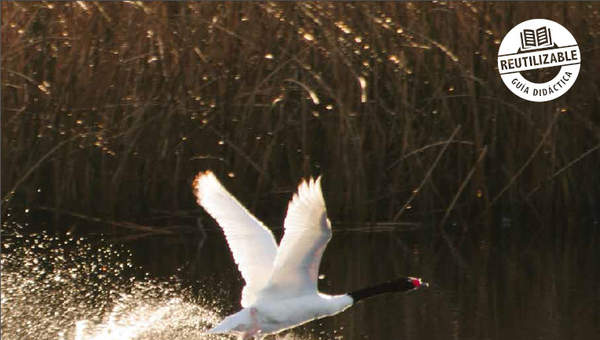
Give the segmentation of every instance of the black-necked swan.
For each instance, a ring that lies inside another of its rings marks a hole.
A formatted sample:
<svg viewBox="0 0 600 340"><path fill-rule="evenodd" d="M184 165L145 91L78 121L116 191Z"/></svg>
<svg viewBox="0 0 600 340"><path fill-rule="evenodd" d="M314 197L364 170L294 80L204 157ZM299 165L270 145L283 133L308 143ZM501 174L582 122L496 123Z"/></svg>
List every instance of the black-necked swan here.
<svg viewBox="0 0 600 340"><path fill-rule="evenodd" d="M302 181L289 204L284 223L284 235L279 246L270 230L240 204L221 184L211 171L204 171L195 176L193 186L197 201L217 222L223 230L233 257L246 284L242 291L241 310L227 317L207 333L237 334L240 339L261 339L268 334L274 334L310 321L339 313L361 300L382 293L407 291L429 285L418 278L406 277L341 295L328 295L320 293L317 288L318 271L323 252L332 235L331 224L328 218L319 178Z"/></svg>

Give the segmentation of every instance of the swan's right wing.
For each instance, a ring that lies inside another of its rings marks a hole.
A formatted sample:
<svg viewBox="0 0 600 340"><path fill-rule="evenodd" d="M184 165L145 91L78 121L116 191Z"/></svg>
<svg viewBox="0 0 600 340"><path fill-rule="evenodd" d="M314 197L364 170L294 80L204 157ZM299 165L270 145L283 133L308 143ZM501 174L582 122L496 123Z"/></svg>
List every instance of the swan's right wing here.
<svg viewBox="0 0 600 340"><path fill-rule="evenodd" d="M242 306L246 307L252 304L256 298L256 293L265 286L270 277L277 252L277 245L272 233L255 217L244 208L222 185L211 171L198 173L193 182L194 193L198 202L218 223L223 230L233 257L246 283L242 293Z"/></svg>
<svg viewBox="0 0 600 340"><path fill-rule="evenodd" d="M269 286L282 296L296 296L317 291L318 272L322 255L332 235L331 225L327 215L319 177L315 182L312 178L308 181L302 181L299 186L298 191L290 202L284 224L285 232L280 244Z"/></svg>

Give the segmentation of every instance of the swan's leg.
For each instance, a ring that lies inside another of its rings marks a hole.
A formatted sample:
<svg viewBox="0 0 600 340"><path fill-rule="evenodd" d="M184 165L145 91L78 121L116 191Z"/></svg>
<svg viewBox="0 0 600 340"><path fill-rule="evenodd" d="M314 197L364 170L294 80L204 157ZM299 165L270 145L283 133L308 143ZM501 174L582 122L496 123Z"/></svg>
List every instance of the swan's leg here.
<svg viewBox="0 0 600 340"><path fill-rule="evenodd" d="M257 309L253 307L250 310L250 315L252 322L252 329L251 331L255 334L257 334L259 330L258 320L257 315Z"/></svg>
<svg viewBox="0 0 600 340"><path fill-rule="evenodd" d="M249 337L254 337L254 339L261 340L265 336L260 334L260 329L257 316L257 309L253 307L250 310L251 326L248 332L247 333Z"/></svg>

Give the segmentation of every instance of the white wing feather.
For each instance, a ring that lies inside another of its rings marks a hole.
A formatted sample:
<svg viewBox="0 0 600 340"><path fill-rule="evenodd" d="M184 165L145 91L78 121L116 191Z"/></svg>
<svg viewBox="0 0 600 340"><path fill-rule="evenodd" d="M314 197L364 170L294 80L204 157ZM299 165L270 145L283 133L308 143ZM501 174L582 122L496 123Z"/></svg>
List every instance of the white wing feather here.
<svg viewBox="0 0 600 340"><path fill-rule="evenodd" d="M248 211L224 188L211 171L206 171L198 174L194 180L193 186L197 201L217 222L224 232L230 249L240 272L246 283L242 293L241 305L245 307L249 306L256 300L256 293L266 285L270 277L277 252L277 244L270 230Z"/></svg>
<svg viewBox="0 0 600 340"><path fill-rule="evenodd" d="M320 176L316 181L311 178L308 182L304 181L299 185L298 191L290 202L284 224L285 232L280 244L276 258L270 282L268 288L276 290L280 294L292 296L297 296L306 293L313 293L317 291L318 272L323 252L332 235L331 225L327 217L325 203L321 189Z"/></svg>

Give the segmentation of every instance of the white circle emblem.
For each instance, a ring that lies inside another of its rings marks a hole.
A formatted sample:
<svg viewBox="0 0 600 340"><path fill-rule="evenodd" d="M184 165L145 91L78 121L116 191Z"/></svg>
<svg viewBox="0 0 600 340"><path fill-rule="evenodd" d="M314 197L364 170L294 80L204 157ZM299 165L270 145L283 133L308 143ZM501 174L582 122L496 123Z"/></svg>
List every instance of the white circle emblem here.
<svg viewBox="0 0 600 340"><path fill-rule="evenodd" d="M567 92L573 85L579 73L581 60L580 51L576 41L569 31L561 25L553 21L545 19L532 19L523 22L512 28L504 38L500 46L498 54L498 70L505 85L515 94L524 99L535 102L543 102L555 99ZM553 79L543 83L532 82L523 77L520 72L524 71L548 68L561 66L559 72Z"/></svg>

